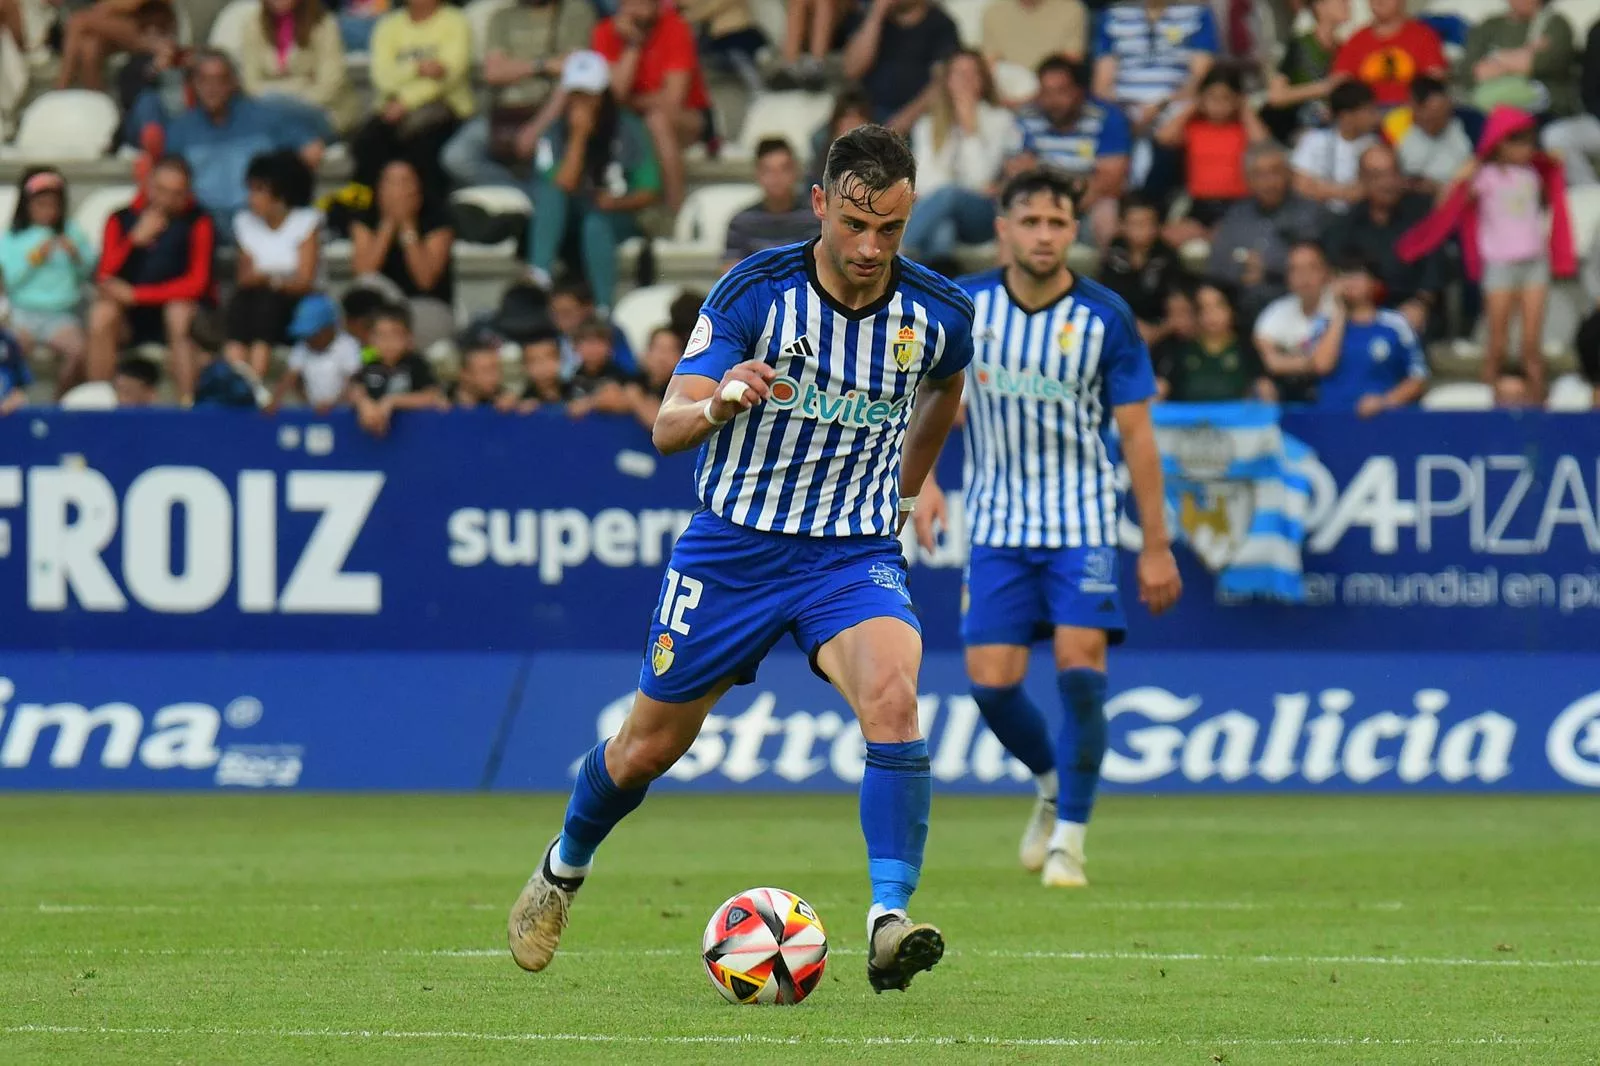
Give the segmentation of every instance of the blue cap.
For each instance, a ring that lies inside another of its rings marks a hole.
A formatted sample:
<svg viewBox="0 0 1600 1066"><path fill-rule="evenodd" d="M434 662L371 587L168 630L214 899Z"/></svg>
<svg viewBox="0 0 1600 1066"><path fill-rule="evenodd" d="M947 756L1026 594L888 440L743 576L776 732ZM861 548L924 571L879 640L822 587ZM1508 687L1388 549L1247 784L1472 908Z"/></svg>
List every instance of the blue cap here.
<svg viewBox="0 0 1600 1066"><path fill-rule="evenodd" d="M339 313L334 303L327 295L320 293L313 293L302 299L297 306L288 328L289 336L297 341L306 339L325 329L337 326L339 322Z"/></svg>

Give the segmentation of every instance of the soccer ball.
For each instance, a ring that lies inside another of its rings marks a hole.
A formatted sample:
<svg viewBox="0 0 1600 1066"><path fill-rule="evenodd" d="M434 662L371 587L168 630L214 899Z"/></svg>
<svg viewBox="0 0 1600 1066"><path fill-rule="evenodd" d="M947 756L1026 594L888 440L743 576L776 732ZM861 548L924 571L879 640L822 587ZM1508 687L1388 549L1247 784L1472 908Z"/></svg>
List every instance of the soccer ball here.
<svg viewBox="0 0 1600 1066"><path fill-rule="evenodd" d="M814 990L823 975L827 952L826 934L816 912L801 898L780 888L754 888L731 897L714 912L703 936L703 960L709 979L723 997L734 1004L789 1004L798 1003Z"/></svg>

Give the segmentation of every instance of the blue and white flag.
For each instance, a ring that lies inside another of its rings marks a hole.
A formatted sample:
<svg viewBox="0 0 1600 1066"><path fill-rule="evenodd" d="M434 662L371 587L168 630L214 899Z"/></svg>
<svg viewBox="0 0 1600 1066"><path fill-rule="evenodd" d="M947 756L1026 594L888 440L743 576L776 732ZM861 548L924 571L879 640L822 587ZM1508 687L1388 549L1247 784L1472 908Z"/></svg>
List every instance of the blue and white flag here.
<svg viewBox="0 0 1600 1066"><path fill-rule="evenodd" d="M1177 518L1178 535L1218 577L1218 592L1225 599L1262 599L1295 604L1304 600L1301 554L1311 487L1301 465L1315 457L1309 446L1280 432L1276 405L1244 402L1208 404L1160 404L1152 409L1162 459L1167 499Z"/></svg>

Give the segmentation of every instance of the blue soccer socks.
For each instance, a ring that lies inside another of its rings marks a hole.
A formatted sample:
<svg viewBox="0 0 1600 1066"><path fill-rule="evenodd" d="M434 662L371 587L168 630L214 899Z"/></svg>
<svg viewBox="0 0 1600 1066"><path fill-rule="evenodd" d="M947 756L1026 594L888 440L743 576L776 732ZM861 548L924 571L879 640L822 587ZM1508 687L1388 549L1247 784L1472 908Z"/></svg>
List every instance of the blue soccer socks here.
<svg viewBox="0 0 1600 1066"><path fill-rule="evenodd" d="M1093 804L1101 766L1107 745L1107 729L1104 713L1107 685L1106 675L1103 671L1081 668L1071 668L1058 673L1058 686L1064 711L1063 726L1057 740L1056 753L1061 792L1058 801L1058 818L1062 821L1087 824Z"/></svg>
<svg viewBox="0 0 1600 1066"><path fill-rule="evenodd" d="M1024 764L1037 777L1048 773L1055 768L1055 753L1044 716L1033 703L1020 684L1002 688L973 684L972 695L986 724L1007 750Z"/></svg>
<svg viewBox="0 0 1600 1066"><path fill-rule="evenodd" d="M867 743L864 774L860 794L860 819L866 844L874 904L888 910L904 911L918 883L928 831L931 806L931 777L929 755L925 739L899 743Z"/></svg>
<svg viewBox="0 0 1600 1066"><path fill-rule="evenodd" d="M580 768L566 812L564 824L554 858L567 868L586 869L592 861L594 852L609 833L620 821L639 806L647 791L647 787L629 790L618 788L606 768L604 755L606 743L602 742L591 750Z"/></svg>

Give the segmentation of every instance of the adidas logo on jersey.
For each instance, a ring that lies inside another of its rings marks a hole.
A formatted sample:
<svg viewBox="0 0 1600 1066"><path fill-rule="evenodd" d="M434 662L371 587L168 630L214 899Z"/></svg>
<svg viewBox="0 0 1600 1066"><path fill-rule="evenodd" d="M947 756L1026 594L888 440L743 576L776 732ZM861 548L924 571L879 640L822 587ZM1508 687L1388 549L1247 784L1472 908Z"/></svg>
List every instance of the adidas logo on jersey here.
<svg viewBox="0 0 1600 1066"><path fill-rule="evenodd" d="M972 370L972 376L978 388L1009 396L1058 401L1076 400L1076 388L1074 383L1066 382L1031 371L1012 371L1000 366L974 362Z"/></svg>
<svg viewBox="0 0 1600 1066"><path fill-rule="evenodd" d="M780 375L771 382L768 403L777 410L794 411L801 417L853 428L877 427L894 418L907 406L908 397L895 401L873 400L868 393L851 390L841 395L818 389L814 383L803 384L786 375Z"/></svg>

